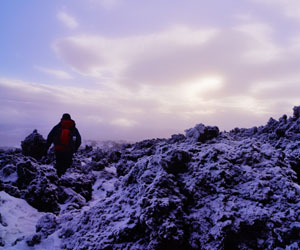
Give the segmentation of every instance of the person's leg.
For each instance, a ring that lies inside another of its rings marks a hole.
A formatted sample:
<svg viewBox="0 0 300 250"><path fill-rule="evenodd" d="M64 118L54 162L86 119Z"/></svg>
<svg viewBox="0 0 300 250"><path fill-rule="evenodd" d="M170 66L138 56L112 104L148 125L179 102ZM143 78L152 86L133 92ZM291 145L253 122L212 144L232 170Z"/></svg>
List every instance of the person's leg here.
<svg viewBox="0 0 300 250"><path fill-rule="evenodd" d="M64 154L61 152L57 151L55 152L56 158L56 162L55 166L57 173L57 174L60 178L61 176L64 172L63 170L64 168L65 162L64 158Z"/></svg>
<svg viewBox="0 0 300 250"><path fill-rule="evenodd" d="M72 164L72 159L73 155L72 152L61 152L57 151L56 154L56 165L55 167L57 171L57 174L60 178Z"/></svg>
<svg viewBox="0 0 300 250"><path fill-rule="evenodd" d="M66 152L65 155L65 162L64 173L65 173L67 169L71 167L72 163L72 160L73 156L72 152Z"/></svg>

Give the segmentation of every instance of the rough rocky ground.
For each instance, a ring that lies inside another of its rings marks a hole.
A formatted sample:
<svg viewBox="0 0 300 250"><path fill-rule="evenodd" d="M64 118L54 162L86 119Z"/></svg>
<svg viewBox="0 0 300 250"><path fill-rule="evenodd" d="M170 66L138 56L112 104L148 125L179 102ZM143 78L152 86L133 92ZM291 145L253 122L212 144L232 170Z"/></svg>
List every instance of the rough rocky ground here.
<svg viewBox="0 0 300 250"><path fill-rule="evenodd" d="M42 249L47 242L47 249L106 250L127 249L170 250L207 249L300 249L300 107L295 107L293 116L289 118L285 115L278 120L271 118L265 126L248 129L235 129L229 132L220 132L218 128L198 124L194 128L186 130L184 134L174 135L168 139L156 139L105 149L86 147L76 154L74 165L62 178L58 178L53 167L53 153L43 158L39 152L43 146L43 139L36 131L24 140L22 150L0 150L0 190L12 196L24 199L33 207L44 213L36 224L36 231L30 235L16 240L11 247L7 245L4 238L0 238L0 245L8 249ZM0 212L0 227L5 228L5 215Z"/></svg>

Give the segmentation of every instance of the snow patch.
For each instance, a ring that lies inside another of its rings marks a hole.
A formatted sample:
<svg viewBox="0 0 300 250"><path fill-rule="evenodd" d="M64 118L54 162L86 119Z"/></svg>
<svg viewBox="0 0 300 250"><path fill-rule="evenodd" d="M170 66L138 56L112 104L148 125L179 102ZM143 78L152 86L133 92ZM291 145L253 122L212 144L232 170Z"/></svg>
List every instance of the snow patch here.
<svg viewBox="0 0 300 250"><path fill-rule="evenodd" d="M1 218L0 229L0 236L5 243L5 246L11 246L21 240L34 233L35 233L35 228L37 221L45 214L30 206L25 200L13 197L1 190L0 195Z"/></svg>

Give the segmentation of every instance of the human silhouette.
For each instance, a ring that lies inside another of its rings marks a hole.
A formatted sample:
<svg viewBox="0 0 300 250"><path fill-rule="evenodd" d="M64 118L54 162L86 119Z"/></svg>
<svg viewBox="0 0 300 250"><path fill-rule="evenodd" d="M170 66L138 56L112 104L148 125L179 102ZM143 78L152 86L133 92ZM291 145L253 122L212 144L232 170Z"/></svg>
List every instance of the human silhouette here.
<svg viewBox="0 0 300 250"><path fill-rule="evenodd" d="M55 167L57 171L57 175L60 177L65 173L67 169L71 166L74 152L76 152L81 144L81 137L75 123L71 118L70 114L64 113L62 117L60 122L56 125L53 128L48 135L46 145L46 153L53 142L54 146L55 154L56 158L56 162Z"/></svg>

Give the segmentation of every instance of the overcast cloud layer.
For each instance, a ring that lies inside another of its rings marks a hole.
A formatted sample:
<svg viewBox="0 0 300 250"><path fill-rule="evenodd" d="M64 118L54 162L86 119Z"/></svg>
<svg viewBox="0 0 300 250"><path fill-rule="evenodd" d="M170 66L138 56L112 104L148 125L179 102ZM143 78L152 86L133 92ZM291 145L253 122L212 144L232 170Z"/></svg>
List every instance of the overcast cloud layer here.
<svg viewBox="0 0 300 250"><path fill-rule="evenodd" d="M0 18L1 37L0 42L0 145L16 145L36 127L46 137L49 131L60 119L62 113L69 112L74 119L84 139L113 140L119 139L132 141L156 137L168 137L174 133L180 133L198 123L219 126L221 130L265 124L270 116L277 118L285 113L290 115L293 106L300 105L300 31L300 2L295 0L287 1L282 0L204 1L191 0L187 1L171 0L162 1L114 0L57 0L45 2L35 0L21 1L2 0L0 6L3 14Z"/></svg>

